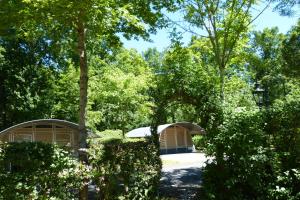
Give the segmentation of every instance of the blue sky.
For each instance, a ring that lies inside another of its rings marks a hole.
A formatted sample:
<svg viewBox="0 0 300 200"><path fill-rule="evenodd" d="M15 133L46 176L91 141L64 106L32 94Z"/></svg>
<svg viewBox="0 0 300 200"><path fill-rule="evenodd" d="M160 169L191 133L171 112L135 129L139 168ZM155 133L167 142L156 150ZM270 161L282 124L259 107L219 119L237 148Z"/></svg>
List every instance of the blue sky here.
<svg viewBox="0 0 300 200"><path fill-rule="evenodd" d="M268 27L269 28L277 26L278 27L280 32L282 33L286 33L291 27L297 23L298 18L297 16L293 17L286 17L280 16L277 12L273 12L271 7L269 7L265 12L256 19L253 24L253 29L256 30L263 30L263 29ZM124 39L122 40L124 44L125 48L134 48L138 50L140 52L142 52L149 48L153 48L155 47L160 51L164 50L166 48L170 45L170 39L168 38L169 34L169 30L167 29L161 29L163 30L158 30L156 35L151 35L151 40L154 42L149 42L143 41L141 38L139 41L133 40L127 41L129 40ZM187 33L183 35L183 39L181 40L185 43L188 43L191 37L191 33ZM263 5L261 6L256 9L261 10L263 9Z"/></svg>

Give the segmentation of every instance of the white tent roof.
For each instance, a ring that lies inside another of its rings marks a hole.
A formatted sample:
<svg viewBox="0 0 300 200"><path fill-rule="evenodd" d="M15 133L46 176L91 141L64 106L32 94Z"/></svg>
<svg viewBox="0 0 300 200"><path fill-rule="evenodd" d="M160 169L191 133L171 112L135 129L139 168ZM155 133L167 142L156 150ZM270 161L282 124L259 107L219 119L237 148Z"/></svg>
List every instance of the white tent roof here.
<svg viewBox="0 0 300 200"><path fill-rule="evenodd" d="M176 126L181 126L187 128L191 134L201 134L205 133L204 129L201 127L195 124L187 122L179 122L177 123L168 124L160 125L158 127L157 132L159 135L162 131L171 126L178 125ZM142 137L151 136L151 131L150 127L142 127L130 131L125 135L128 137Z"/></svg>
<svg viewBox="0 0 300 200"><path fill-rule="evenodd" d="M8 128L4 130L0 131L0 136L9 132L14 129L18 128L22 128L28 126L38 125L45 124L55 124L69 127L74 129L79 130L79 125L75 123L64 120L54 119L38 119L36 120L28 121L21 123L15 125ZM88 130L88 133L89 137L98 137L95 134Z"/></svg>

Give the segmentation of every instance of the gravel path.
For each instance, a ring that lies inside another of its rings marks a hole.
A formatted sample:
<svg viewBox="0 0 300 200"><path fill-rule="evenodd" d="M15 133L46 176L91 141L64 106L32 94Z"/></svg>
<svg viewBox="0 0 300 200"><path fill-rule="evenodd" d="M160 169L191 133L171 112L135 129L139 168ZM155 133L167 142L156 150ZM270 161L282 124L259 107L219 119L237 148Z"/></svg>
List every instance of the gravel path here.
<svg viewBox="0 0 300 200"><path fill-rule="evenodd" d="M201 186L201 169L205 166L205 162L209 159L202 153L186 153L182 154L174 154L162 155L161 157L163 164L161 181L160 194L162 197L166 197L170 199L176 199L181 200L190 199L194 199Z"/></svg>
<svg viewBox="0 0 300 200"><path fill-rule="evenodd" d="M194 199L201 186L201 171L205 164L208 159L203 153L183 153L181 154L174 154L162 155L160 156L162 160L163 164L162 172L162 176L160 180L161 183L160 188L159 196L167 199L178 200L190 200ZM89 200L95 199L95 189L93 185L90 185L89 190Z"/></svg>

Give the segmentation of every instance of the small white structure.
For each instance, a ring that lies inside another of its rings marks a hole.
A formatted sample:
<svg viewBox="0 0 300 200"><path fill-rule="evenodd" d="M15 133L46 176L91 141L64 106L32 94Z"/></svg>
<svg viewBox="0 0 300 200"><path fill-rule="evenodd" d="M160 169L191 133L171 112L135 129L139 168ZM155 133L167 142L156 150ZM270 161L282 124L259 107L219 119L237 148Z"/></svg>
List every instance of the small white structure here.
<svg viewBox="0 0 300 200"><path fill-rule="evenodd" d="M177 122L179 123L166 124L158 126L157 133L158 135L159 133L160 150L161 154L171 153L175 153L192 152L193 148L192 137L192 135L199 134L203 134L205 133L204 129L197 125L192 123L186 122ZM131 138L135 138L151 136L151 132L150 127L142 127L133 130L127 133L126 136Z"/></svg>

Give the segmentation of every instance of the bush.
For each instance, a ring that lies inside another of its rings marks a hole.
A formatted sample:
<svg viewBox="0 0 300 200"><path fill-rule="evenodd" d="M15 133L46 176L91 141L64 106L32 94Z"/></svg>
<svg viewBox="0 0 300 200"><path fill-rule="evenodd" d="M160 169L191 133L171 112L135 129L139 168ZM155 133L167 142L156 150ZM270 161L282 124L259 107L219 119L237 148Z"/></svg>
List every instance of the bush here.
<svg viewBox="0 0 300 200"><path fill-rule="evenodd" d="M261 112L249 111L233 113L224 117L224 121L215 134L209 134L205 148L205 152L210 156L215 158L212 163L207 164L203 173L203 194L206 199L261 199L280 200L282 199L295 200L300 198L300 161L300 138L300 101L294 99L286 102L279 102L269 109Z"/></svg>
<svg viewBox="0 0 300 200"><path fill-rule="evenodd" d="M86 168L78 162L76 158L72 157L70 153L52 144L40 143L6 143L0 145L0 199L68 199L75 198L77 189L83 185L83 180L86 175Z"/></svg>
<svg viewBox="0 0 300 200"><path fill-rule="evenodd" d="M299 99L293 99L289 101L285 102L279 102L274 105L273 109L270 110L266 121L268 125L267 127L267 131L271 138L274 149L278 154L280 158L282 166L282 170L286 171L292 168L300 167L300 96Z"/></svg>
<svg viewBox="0 0 300 200"><path fill-rule="evenodd" d="M282 173L278 173L277 179L276 180L273 185L274 186L269 189L269 194L268 199L275 200L299 200L300 198L300 170L298 169L291 169L288 171L286 171Z"/></svg>
<svg viewBox="0 0 300 200"><path fill-rule="evenodd" d="M271 144L275 153L278 158L278 167L276 179L273 186L270 190L270 199L286 199L293 200L300 199L300 154L300 96L291 96L287 98L285 102L277 102L268 114L267 120L268 124L267 128L267 132L270 136Z"/></svg>
<svg viewBox="0 0 300 200"><path fill-rule="evenodd" d="M204 171L204 190L208 199L258 199L267 195L266 183L272 182L272 172L273 160L269 158L273 158L272 152L268 147L267 138L263 130L264 126L262 117L259 113L253 112L245 112L243 113L237 113L227 116L219 132L215 137L211 138L207 151L216 158L214 162L210 164L208 164Z"/></svg>
<svg viewBox="0 0 300 200"><path fill-rule="evenodd" d="M194 135L192 139L194 146L195 144L195 148L198 150L203 150L204 148L205 143L204 139L205 139L203 135L195 135L195 137Z"/></svg>
<svg viewBox="0 0 300 200"><path fill-rule="evenodd" d="M123 137L122 131L120 130L110 130L110 129L100 132L95 133L102 138L103 140L103 138L107 139L112 138L117 138L122 139Z"/></svg>
<svg viewBox="0 0 300 200"><path fill-rule="evenodd" d="M145 140L130 140L114 139L110 138L110 139L91 141L91 147L89 151L90 156L89 157L93 170L94 182L96 183L101 199L155 199L157 195L158 186L160 178L161 163L158 152L155 145Z"/></svg>

